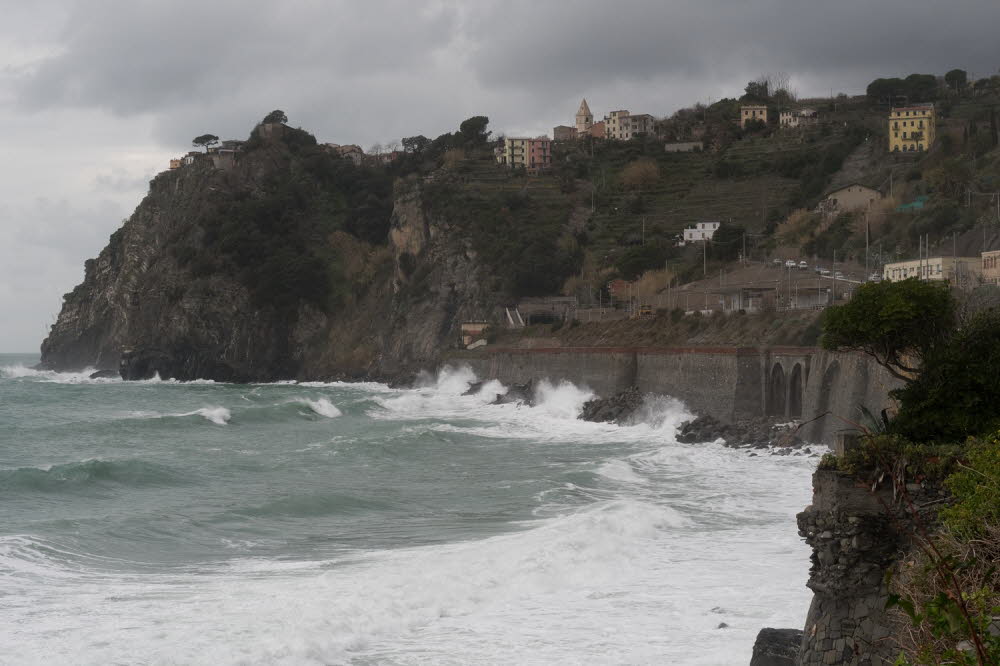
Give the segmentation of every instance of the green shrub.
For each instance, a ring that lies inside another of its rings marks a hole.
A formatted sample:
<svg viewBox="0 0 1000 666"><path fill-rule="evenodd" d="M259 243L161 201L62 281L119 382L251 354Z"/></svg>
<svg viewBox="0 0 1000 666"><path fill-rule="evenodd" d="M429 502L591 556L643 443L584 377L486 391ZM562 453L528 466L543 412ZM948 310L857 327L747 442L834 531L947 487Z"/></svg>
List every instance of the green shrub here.
<svg viewBox="0 0 1000 666"><path fill-rule="evenodd" d="M984 438L970 441L965 452L965 459L958 464L958 468L946 481L946 486L954 498L954 502L940 512L946 525L963 538L974 538L980 536L987 525L1000 525L1000 432Z"/></svg>

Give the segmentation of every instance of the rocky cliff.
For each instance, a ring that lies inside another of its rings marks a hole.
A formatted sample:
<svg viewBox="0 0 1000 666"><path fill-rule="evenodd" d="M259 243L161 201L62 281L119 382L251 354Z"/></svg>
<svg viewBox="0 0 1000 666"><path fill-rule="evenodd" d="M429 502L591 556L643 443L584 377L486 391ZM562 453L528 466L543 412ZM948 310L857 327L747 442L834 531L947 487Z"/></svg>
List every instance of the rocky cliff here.
<svg viewBox="0 0 1000 666"><path fill-rule="evenodd" d="M159 174L151 183L149 193L96 259L86 261L84 281L65 297L59 317L42 345L42 366L56 370L119 369L126 379L152 376L243 381L361 377L387 378L434 362L441 350L458 338L461 319L486 317L498 297L482 289L477 257L446 220L428 214L420 176L398 179L394 188L384 172L357 166L328 153L307 133L280 125L258 126L234 163L219 163L206 156L190 165Z"/></svg>

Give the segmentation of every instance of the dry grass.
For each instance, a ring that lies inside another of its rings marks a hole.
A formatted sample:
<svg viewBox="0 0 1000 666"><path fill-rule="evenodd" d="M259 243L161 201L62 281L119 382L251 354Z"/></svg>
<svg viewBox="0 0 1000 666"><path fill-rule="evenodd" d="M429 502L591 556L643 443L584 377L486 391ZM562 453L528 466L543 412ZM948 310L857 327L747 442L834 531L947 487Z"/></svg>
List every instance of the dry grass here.
<svg viewBox="0 0 1000 666"><path fill-rule="evenodd" d="M991 609L1000 608L1000 573L996 566L1000 559L1000 525L986 525L982 537L967 541L958 540L952 532L942 532L934 537L934 545L943 556L952 558L963 564L954 572L973 617L988 617ZM913 602L917 613L925 614L929 602L941 593L950 594L954 589L935 569L929 557L919 549L914 549L911 555L898 564L891 586L893 592ZM934 635L928 622L924 621L917 626L900 609L892 609L890 615L900 647L912 664L943 663L939 656L956 647L954 638L942 638Z"/></svg>

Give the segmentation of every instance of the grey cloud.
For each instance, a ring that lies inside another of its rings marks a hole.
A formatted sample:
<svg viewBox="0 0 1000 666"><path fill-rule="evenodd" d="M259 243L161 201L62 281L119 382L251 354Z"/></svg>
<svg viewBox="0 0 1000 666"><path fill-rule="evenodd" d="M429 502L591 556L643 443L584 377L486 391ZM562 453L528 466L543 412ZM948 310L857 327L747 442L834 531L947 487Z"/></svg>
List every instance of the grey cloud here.
<svg viewBox="0 0 1000 666"><path fill-rule="evenodd" d="M254 7L231 0L210 3L180 0L173 2L119 2L79 3L66 22L62 52L41 60L15 83L21 104L29 109L66 105L99 107L120 115L167 112L193 99L219 99L276 78L309 79L302 84L327 88L331 96L344 92L345 81L386 72L414 71L436 50L447 43L452 27L452 13L445 9L414 12L410 3L397 0L375 4L351 2L319 3L305 1L261 4Z"/></svg>
<svg viewBox="0 0 1000 666"><path fill-rule="evenodd" d="M754 2L721 2L684 0L601 3L533 3L519 0L495 4L471 24L480 45L472 61L481 80L510 87L562 91L601 83L610 79L641 85L686 80L733 78L745 80L764 71L784 71L804 79L819 76L816 89L824 90L828 81L845 81L858 91L872 78L924 71L939 73L955 65L984 73L997 67L994 28L1000 16L1000 5L979 0L958 0L945 7L900 0L820 2L796 0L762 0ZM507 24L517 29L495 30L495 26Z"/></svg>

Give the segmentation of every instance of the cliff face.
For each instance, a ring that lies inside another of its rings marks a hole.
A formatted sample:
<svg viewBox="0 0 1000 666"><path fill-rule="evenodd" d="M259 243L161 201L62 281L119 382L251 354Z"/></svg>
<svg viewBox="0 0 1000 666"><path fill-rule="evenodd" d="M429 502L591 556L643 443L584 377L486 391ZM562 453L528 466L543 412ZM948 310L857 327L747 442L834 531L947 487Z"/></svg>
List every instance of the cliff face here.
<svg viewBox="0 0 1000 666"><path fill-rule="evenodd" d="M471 251L449 236L449 221L427 219L419 180L398 183L387 239L375 222L359 221L347 203L356 184L336 180L351 167L324 154L314 143L301 148L274 133L263 133L230 169L216 169L209 158L156 176L146 197L97 258L87 262L84 281L65 297L60 315L42 345L42 366L56 370L119 369L124 378L163 377L248 381L392 376L434 362L441 350L458 337L461 318L486 316L492 304L479 286L480 270Z"/></svg>
<svg viewBox="0 0 1000 666"><path fill-rule="evenodd" d="M935 505L945 496L940 487L926 482L907 484L907 492L920 517L915 516L903 501L894 497L890 482L874 487L845 472L819 469L813 475L814 501L797 517L799 533L813 549L812 564L807 585L814 593L796 663L803 665L842 664L856 666L877 666L894 663L900 651L900 639L908 629L900 613L886 610L889 574L902 562L912 560L918 551L913 539L919 525L936 525Z"/></svg>

